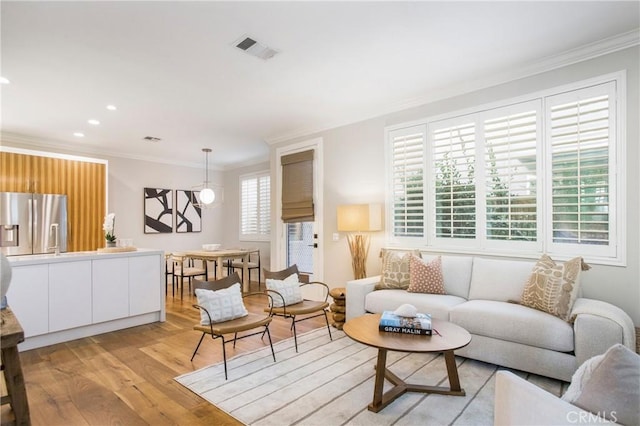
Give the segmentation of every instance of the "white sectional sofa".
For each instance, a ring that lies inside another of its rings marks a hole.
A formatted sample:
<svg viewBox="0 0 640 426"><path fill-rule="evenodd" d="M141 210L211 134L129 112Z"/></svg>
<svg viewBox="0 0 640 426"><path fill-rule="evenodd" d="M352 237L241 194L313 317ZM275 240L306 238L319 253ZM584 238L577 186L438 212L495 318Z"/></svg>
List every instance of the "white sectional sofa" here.
<svg viewBox="0 0 640 426"><path fill-rule="evenodd" d="M570 323L550 314L523 306L518 303L536 261L508 260L465 256L443 255L441 260L446 295L415 293L394 289L374 290L374 286L381 280L379 276L347 282L346 311L347 320L368 313L381 313L386 310L394 310L403 303L415 305L419 312L429 313L435 318L448 320L461 326L471 332L472 340L468 346L455 352L459 355L570 382L572 375L580 364L593 356L601 354L614 344L621 343L635 350L635 332L632 320L624 311L606 302L578 297L573 307L572 316L576 319ZM430 260L437 256L422 254L423 259Z"/></svg>

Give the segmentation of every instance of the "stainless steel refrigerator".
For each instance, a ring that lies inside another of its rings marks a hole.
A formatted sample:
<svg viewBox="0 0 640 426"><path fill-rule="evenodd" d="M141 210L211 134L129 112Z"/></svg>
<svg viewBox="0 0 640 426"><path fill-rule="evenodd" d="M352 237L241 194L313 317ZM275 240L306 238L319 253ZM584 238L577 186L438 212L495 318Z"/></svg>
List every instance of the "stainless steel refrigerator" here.
<svg viewBox="0 0 640 426"><path fill-rule="evenodd" d="M7 256L14 255L52 253L56 251L67 252L67 195L3 192L0 195L0 251Z"/></svg>

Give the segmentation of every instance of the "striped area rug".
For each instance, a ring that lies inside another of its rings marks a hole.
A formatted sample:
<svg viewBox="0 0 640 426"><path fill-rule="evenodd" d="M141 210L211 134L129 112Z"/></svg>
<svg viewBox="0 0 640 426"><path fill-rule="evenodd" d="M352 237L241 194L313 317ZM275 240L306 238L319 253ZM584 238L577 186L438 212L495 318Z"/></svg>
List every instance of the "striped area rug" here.
<svg viewBox="0 0 640 426"><path fill-rule="evenodd" d="M377 350L358 343L345 336L343 332L332 329L334 340L330 342L326 329L318 329L298 337L299 353L295 352L292 338L274 344L277 362L273 362L269 347L235 357L228 361L229 380L224 380L224 369L221 363L179 376L175 380L245 424L250 425L426 425L493 425L493 410L495 373L501 367L457 356L460 381L467 394L463 397L406 393L377 414L367 411L367 405L372 401ZM447 386L448 381L444 359L440 354L414 354L387 352L387 366L397 375L410 383ZM556 380L517 371L513 372L558 396L565 390L566 384Z"/></svg>

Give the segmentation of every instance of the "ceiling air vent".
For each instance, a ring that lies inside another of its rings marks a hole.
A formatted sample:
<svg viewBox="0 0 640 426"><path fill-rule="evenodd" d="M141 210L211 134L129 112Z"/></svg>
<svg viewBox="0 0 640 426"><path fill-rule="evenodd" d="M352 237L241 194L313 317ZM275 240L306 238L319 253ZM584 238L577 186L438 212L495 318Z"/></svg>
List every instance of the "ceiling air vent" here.
<svg viewBox="0 0 640 426"><path fill-rule="evenodd" d="M157 142L161 141L161 138L149 136L145 136L143 139L147 141L153 142Z"/></svg>
<svg viewBox="0 0 640 426"><path fill-rule="evenodd" d="M244 36L235 42L234 41L234 46L250 55L257 57L261 59L266 60L270 59L278 53L278 51L260 43L253 39L247 36Z"/></svg>

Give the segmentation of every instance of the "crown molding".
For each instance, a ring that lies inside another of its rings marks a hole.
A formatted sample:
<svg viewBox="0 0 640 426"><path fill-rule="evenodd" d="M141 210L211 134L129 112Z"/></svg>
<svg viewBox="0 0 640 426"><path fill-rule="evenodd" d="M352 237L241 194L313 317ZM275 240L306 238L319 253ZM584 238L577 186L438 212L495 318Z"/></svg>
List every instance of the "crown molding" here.
<svg viewBox="0 0 640 426"><path fill-rule="evenodd" d="M298 129L281 135L265 138L267 144L272 145L302 137L306 137L324 131L416 107L498 85L550 71L629 48L640 44L640 27L631 31L624 33L557 54L536 60L516 69L491 75L490 77L477 79L431 91L427 94L391 105L385 112L348 118L340 121L318 126Z"/></svg>
<svg viewBox="0 0 640 426"><path fill-rule="evenodd" d="M99 147L83 146L72 144L57 140L38 138L26 135L8 132L2 132L0 138L2 145L8 144L9 146L37 150L60 150L75 154L88 154L94 156L104 156L120 158L164 164L193 168L202 168L202 163L173 161L158 157L124 154L118 151L111 151ZM218 167L210 166L210 170L221 171L222 169Z"/></svg>

